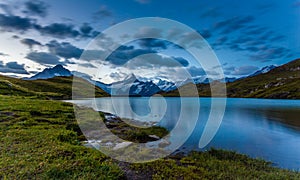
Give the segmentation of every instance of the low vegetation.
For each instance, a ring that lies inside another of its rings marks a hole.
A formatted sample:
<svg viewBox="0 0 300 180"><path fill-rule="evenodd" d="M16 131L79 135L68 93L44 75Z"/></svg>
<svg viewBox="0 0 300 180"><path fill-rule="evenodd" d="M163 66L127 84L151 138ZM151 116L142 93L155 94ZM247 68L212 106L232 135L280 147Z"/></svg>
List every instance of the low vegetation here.
<svg viewBox="0 0 300 180"><path fill-rule="evenodd" d="M43 79L35 80L23 80L0 75L0 94L4 95L21 96L31 96L29 97L35 96L39 98L46 99L72 99L72 85L73 81L77 82L76 87L73 92L77 92L76 96L84 98L91 97L90 95L95 93L95 97L110 96L106 92L99 88L95 86L95 92L91 92L93 85L87 81L83 79L76 77L56 77L44 80ZM90 89L88 93L86 89ZM84 88L89 86L90 88Z"/></svg>
<svg viewBox="0 0 300 180"><path fill-rule="evenodd" d="M88 148L82 145L82 136L76 122L71 104L59 101L38 99L35 97L12 96L0 95L0 178L3 179L126 179L198 179L266 179L300 179L300 173L293 172L272 167L271 164L262 160L252 159L246 156L231 152L220 150L212 150L205 152L193 152L188 155L174 155L167 158L144 164L129 164L115 161L111 159L95 149ZM164 135L167 131L162 128L152 128L144 130L140 130L127 134L125 138L138 142L149 141L145 137L150 134L155 134L160 137ZM119 131L115 127L115 134L122 136Z"/></svg>

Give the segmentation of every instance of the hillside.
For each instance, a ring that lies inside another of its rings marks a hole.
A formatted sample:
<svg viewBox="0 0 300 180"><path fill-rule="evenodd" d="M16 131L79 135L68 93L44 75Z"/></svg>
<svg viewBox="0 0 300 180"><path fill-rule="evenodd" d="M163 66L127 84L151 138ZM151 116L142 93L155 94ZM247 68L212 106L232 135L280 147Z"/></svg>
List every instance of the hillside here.
<svg viewBox="0 0 300 180"><path fill-rule="evenodd" d="M0 75L0 94L5 95L31 96L37 96L52 99L72 99L72 84L73 80L77 81L79 85L83 87L92 86L89 82L80 78L73 78L73 76L67 77L56 77L48 79L36 80L23 80ZM101 89L95 86L95 97L110 96ZM84 91L80 91L80 97L87 97L91 93ZM78 92L78 90L75 91Z"/></svg>
<svg viewBox="0 0 300 180"><path fill-rule="evenodd" d="M254 76L242 79L226 84L227 88L227 97L236 97L259 98L265 98L288 99L300 99L300 59L297 59L286 64L273 69L267 73ZM210 96L210 84L197 84L197 88L200 96L204 96L205 97ZM194 96L188 93L191 85L193 84L188 84L180 88L185 92L185 96ZM178 96L178 90L176 90L166 93L162 93L162 95L167 96ZM213 82L212 85L213 88L217 88L219 82Z"/></svg>

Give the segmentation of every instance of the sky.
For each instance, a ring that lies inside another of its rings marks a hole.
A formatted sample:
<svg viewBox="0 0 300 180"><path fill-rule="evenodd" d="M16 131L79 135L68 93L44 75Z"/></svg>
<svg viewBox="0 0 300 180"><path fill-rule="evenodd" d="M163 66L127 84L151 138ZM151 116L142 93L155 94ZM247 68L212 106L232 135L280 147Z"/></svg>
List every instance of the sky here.
<svg viewBox="0 0 300 180"><path fill-rule="evenodd" d="M34 1L14 0L0 0L0 73L6 75L17 77L29 77L46 68L60 64L72 71L78 71L102 82L109 83L121 80L132 73L142 79L155 79L159 78L172 81L184 80L181 70L186 70L193 77L202 77L214 71L213 67L206 72L199 64L194 63L193 57L181 48L169 42L155 39L143 39L128 43L122 45L106 59L97 59L98 53L102 53L103 49L90 51L89 58L82 58L81 56L91 42L105 30L116 24L135 18L148 17L158 17L171 19L187 25L199 33L207 42L213 50L219 61L226 77L240 77L250 74L267 65L280 65L300 57L300 0L266 0L262 1L256 0L247 1L227 0L212 1L204 0L195 1L189 0L182 1L134 0L111 1L105 0L91 0L87 1L79 0L38 0ZM141 27L141 31L146 32L145 27Z"/></svg>

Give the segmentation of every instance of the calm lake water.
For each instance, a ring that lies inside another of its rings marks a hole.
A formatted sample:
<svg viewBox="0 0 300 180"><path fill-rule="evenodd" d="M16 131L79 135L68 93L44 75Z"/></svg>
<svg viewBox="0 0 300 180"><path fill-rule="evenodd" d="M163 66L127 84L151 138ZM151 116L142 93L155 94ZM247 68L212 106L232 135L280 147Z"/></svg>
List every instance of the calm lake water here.
<svg viewBox="0 0 300 180"><path fill-rule="evenodd" d="M275 166L297 170L300 170L300 100L279 100L257 99L231 98L227 98L227 104L223 120L219 129L213 139L204 149L208 149L211 147L233 150L254 157L258 157L273 162ZM128 98L114 98L113 103L111 98L98 98L95 100L83 100L69 101L76 104L85 106L92 107L96 110L116 114L122 118L127 118L147 122L158 122L156 123L171 130L175 126L179 118L180 112L190 113L190 117L198 115L194 113L196 105L195 102L200 103L200 114L195 127L189 125L189 119L186 119L186 125L184 130L193 131L191 135L181 148L182 151L199 150L204 150L198 148L199 141L208 118L211 106L211 98L158 98L160 97L151 98L151 109L149 105L149 98L130 98L128 106ZM180 132L171 136L170 143L174 142L181 138ZM166 109L162 108L165 102ZM132 108L133 112L129 110Z"/></svg>

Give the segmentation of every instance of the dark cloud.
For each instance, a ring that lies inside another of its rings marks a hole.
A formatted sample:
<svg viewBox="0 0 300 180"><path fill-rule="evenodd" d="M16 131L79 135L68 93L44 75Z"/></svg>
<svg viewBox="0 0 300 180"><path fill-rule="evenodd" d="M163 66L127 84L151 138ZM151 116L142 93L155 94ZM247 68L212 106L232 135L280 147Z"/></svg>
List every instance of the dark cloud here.
<svg viewBox="0 0 300 180"><path fill-rule="evenodd" d="M88 63L76 63L79 65L83 67L92 68L98 68L92 64Z"/></svg>
<svg viewBox="0 0 300 180"><path fill-rule="evenodd" d="M63 58L68 59L72 58L79 59L83 51L84 50L74 46L68 42L64 42L60 43L55 40L53 40L46 44L46 45L51 53L58 56Z"/></svg>
<svg viewBox="0 0 300 180"><path fill-rule="evenodd" d="M96 31L95 30L94 32L92 27L86 23L84 24L80 27L80 31L77 30L74 25L70 24L60 23L55 23L44 26L37 24L35 20L30 18L12 15L8 15L0 14L0 30L4 31L13 32L11 31L25 32L31 29L34 29L41 33L42 35L46 35L57 38L66 38L87 37L94 37L100 33Z"/></svg>
<svg viewBox="0 0 300 180"><path fill-rule="evenodd" d="M158 54L154 53L156 54L144 54L140 56L133 59L125 65L127 68L132 69L142 68L147 69L158 68L158 69L162 67L181 67L179 66L187 67L189 64L189 62L185 59L181 57L161 56L163 55Z"/></svg>
<svg viewBox="0 0 300 180"><path fill-rule="evenodd" d="M60 38L75 38L79 36L80 34L80 32L75 29L73 25L60 23L55 23L45 26L36 25L35 28L43 35L49 35L53 37Z"/></svg>
<svg viewBox="0 0 300 180"><path fill-rule="evenodd" d="M6 64L6 68L7 67L11 69L24 69L24 64L21 64L23 65L16 63L18 62L9 62Z"/></svg>
<svg viewBox="0 0 300 180"><path fill-rule="evenodd" d="M8 56L10 55L0 52L0 56Z"/></svg>
<svg viewBox="0 0 300 180"><path fill-rule="evenodd" d="M140 55L152 53L156 53L157 52L151 49L137 49L133 47L135 46L120 46L117 50L112 53L106 60L115 65L122 65L129 61L131 59Z"/></svg>
<svg viewBox="0 0 300 180"><path fill-rule="evenodd" d="M44 64L58 64L59 62L59 58L55 55L49 53L43 52L30 52L25 58L29 59L36 62Z"/></svg>
<svg viewBox="0 0 300 180"><path fill-rule="evenodd" d="M203 68L199 67L191 66L193 67L189 67L187 70L192 77L196 77L206 75L206 73Z"/></svg>
<svg viewBox="0 0 300 180"><path fill-rule="evenodd" d="M47 11L49 6L44 2L37 0L33 1L27 1L25 4L26 10L24 10L25 13L30 15L34 15L42 17L45 17L47 15Z"/></svg>
<svg viewBox="0 0 300 180"><path fill-rule="evenodd" d="M138 31L134 37L138 38L141 37L161 37L162 35L162 30L158 28L148 27L141 27Z"/></svg>
<svg viewBox="0 0 300 180"><path fill-rule="evenodd" d="M16 39L20 39L21 38L17 35L14 35L10 38Z"/></svg>
<svg viewBox="0 0 300 180"><path fill-rule="evenodd" d="M268 30L267 29L266 27L252 26L250 27L252 28L248 28L245 30L245 34L249 36L254 36L252 35L256 36L260 34L264 33Z"/></svg>
<svg viewBox="0 0 300 180"><path fill-rule="evenodd" d="M137 43L142 47L140 48L147 49L167 49L167 48L170 44L170 42L164 40L149 38L145 38L143 39L139 39Z"/></svg>
<svg viewBox="0 0 300 180"><path fill-rule="evenodd" d="M211 37L212 35L210 30L206 29L205 30L199 31L199 33L203 38L207 39Z"/></svg>
<svg viewBox="0 0 300 180"><path fill-rule="evenodd" d="M228 19L218 22L214 25L214 29L220 30L222 32L220 33L226 34L231 33L231 32L239 30L245 27L250 23L254 21L255 18L252 16L243 16L239 17L236 17Z"/></svg>
<svg viewBox="0 0 300 180"><path fill-rule="evenodd" d="M185 59L181 57L173 57L173 59L183 66L186 67L189 65L189 62Z"/></svg>
<svg viewBox="0 0 300 180"><path fill-rule="evenodd" d="M223 68L225 76L226 75L231 75L233 71L234 72L235 71L235 67L233 66L228 66L230 67L225 67Z"/></svg>
<svg viewBox="0 0 300 180"><path fill-rule="evenodd" d="M23 63L22 65L17 63L18 62L9 62L4 65L2 61L0 61L0 72L4 73L8 73L23 74L27 74L29 73L25 70L24 65Z"/></svg>
<svg viewBox="0 0 300 180"><path fill-rule="evenodd" d="M6 4L0 4L0 8L7 14L12 14L12 12L11 7Z"/></svg>
<svg viewBox="0 0 300 180"><path fill-rule="evenodd" d="M272 61L270 60L281 58L288 57L290 53L290 50L286 48L282 47L265 47L259 51L255 54L250 55L251 60L256 61L265 62Z"/></svg>
<svg viewBox="0 0 300 180"><path fill-rule="evenodd" d="M123 78L125 78L123 77L127 75L126 74L121 72L113 72L108 76L111 78L117 81L121 80Z"/></svg>
<svg viewBox="0 0 300 180"><path fill-rule="evenodd" d="M254 71L258 70L258 67L254 66L242 66L237 68L236 69L235 67L233 71L228 71L228 68L227 71L228 72L230 73L227 75L247 75L254 72Z"/></svg>
<svg viewBox="0 0 300 180"><path fill-rule="evenodd" d="M93 29L88 23L84 23L80 28L80 32L84 35L88 35L87 36L91 33Z"/></svg>
<svg viewBox="0 0 300 180"><path fill-rule="evenodd" d="M39 42L33 39L27 38L23 39L20 41L20 42L25 45L29 47L31 50L33 47L34 46L41 46L43 45Z"/></svg>
<svg viewBox="0 0 300 180"><path fill-rule="evenodd" d="M28 18L24 18L19 16L9 15L0 14L0 26L1 30L8 31L19 31L24 32L29 29L33 27L32 19Z"/></svg>

